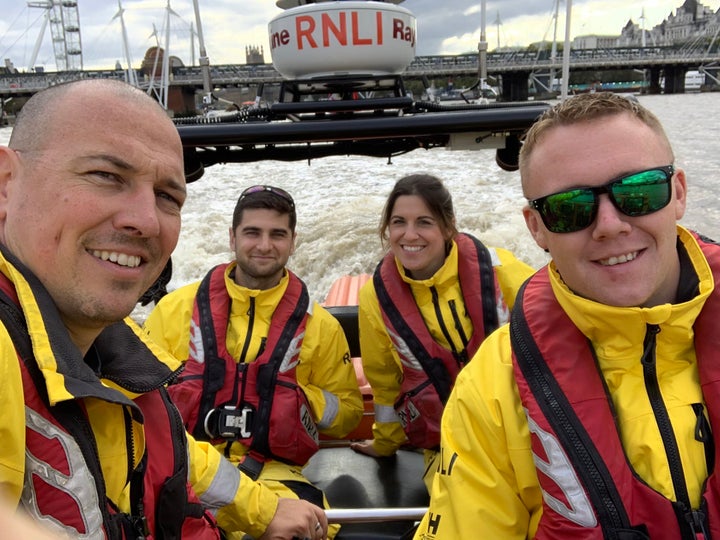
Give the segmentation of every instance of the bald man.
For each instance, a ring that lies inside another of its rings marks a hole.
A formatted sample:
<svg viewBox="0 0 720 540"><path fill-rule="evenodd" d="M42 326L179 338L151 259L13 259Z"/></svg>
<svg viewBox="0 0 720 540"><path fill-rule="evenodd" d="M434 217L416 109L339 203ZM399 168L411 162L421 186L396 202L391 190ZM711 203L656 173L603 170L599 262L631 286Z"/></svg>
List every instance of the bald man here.
<svg viewBox="0 0 720 540"><path fill-rule="evenodd" d="M160 275L177 243L186 193L181 140L164 110L142 91L119 81L93 80L57 85L32 96L19 114L7 147L0 146L0 409L7 419L0 428L0 492L53 532L90 538L219 538L219 528L245 531L257 538L325 538L328 523L322 509L303 501L282 499L241 473L208 444L197 442L182 429L182 421L164 388L180 371L180 363L146 337L128 316L142 295Z"/></svg>

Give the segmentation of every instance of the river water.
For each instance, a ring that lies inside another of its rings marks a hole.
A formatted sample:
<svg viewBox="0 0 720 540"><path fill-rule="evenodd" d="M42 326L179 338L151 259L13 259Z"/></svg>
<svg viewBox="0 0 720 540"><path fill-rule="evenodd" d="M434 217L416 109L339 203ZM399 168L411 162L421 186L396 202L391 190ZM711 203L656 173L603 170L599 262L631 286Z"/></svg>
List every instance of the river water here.
<svg viewBox="0 0 720 540"><path fill-rule="evenodd" d="M519 173L502 171L495 163L494 150L454 151L435 149L414 151L394 158L389 165L386 159L363 157L327 157L310 162L266 162L219 165L208 168L202 179L188 186L189 195L184 210L181 236L173 257L173 275L169 290L201 278L211 266L231 260L228 233L233 208L240 192L248 186L259 183L273 184L289 191L295 199L298 215L297 248L288 265L307 283L312 298L321 302L334 281L345 274L371 273L382 254L377 229L380 213L386 197L397 179L406 174L420 172L435 174L444 180L453 195L459 230L472 233L488 245L508 248L532 266L539 267L546 262L546 254L536 246L526 229L521 212L524 201L520 191ZM693 94L639 96L638 100L661 118L675 151L676 165L685 169L688 181L688 208L681 223L720 241L720 140L718 128L720 113L720 93L691 93ZM11 128L0 128L0 145L7 142ZM140 321L146 316L148 308L138 308L133 315Z"/></svg>

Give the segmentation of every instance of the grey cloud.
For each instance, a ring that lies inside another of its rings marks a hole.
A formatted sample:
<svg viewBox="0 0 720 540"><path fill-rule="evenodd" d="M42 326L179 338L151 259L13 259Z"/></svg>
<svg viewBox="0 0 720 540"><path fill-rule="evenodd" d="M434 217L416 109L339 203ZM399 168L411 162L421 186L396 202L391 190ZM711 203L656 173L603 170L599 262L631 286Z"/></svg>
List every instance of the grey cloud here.
<svg viewBox="0 0 720 540"><path fill-rule="evenodd" d="M244 63L246 46L264 46L266 62L271 60L268 45L267 26L271 19L282 12L272 0L202 0L200 6L204 37L211 63ZM477 51L481 23L480 0L407 0L401 5L415 14L418 26L417 55L443 54L443 41L455 38L456 48L452 53ZM526 44L553 35L546 30L551 26L554 0L486 0L486 35L490 48L495 48L498 28L495 22L499 13L501 45ZM123 60L123 48L119 20L113 18L118 9L116 0L82 0L78 3L85 66L93 69L112 68L117 60ZM20 68L29 60L40 28L40 10L27 8L27 2L16 0L0 0L0 59L11 58ZM133 63L138 66L146 50L156 42L151 36L153 22L159 31L163 28L166 0L124 0L123 4ZM171 54L178 56L186 63L191 62L189 27L195 20L192 0L171 0L171 7L178 16L171 17ZM607 13L606 4L614 2L612 32L618 32L631 16L638 19L642 5L630 5L620 13L615 0L573 0L573 12ZM48 29L37 61L49 70L54 70L54 57ZM681 5L683 0L663 0L663 17ZM717 10L720 0L703 0L704 4ZM592 32L588 25L583 31ZM195 51L199 47L195 39ZM657 24L660 20L647 23Z"/></svg>

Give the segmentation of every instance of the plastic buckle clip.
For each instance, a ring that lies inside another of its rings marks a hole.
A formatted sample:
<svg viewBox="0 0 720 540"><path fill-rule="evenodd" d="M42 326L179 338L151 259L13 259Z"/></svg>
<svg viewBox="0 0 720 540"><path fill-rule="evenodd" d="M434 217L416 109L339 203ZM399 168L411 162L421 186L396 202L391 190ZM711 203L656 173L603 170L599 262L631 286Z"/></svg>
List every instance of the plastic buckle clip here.
<svg viewBox="0 0 720 540"><path fill-rule="evenodd" d="M204 425L206 434L213 439L219 437L227 439L249 438L252 434L252 408L246 406L241 409L231 405L225 405L209 412L205 419Z"/></svg>

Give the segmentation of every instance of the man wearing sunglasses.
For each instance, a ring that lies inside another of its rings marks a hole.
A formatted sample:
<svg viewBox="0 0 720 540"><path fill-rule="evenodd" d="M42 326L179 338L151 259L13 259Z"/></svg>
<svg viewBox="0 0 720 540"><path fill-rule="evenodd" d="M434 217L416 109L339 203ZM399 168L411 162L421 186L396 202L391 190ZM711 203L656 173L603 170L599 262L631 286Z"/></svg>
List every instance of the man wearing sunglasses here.
<svg viewBox="0 0 720 540"><path fill-rule="evenodd" d="M323 493L303 477L302 469L319 447L319 433L340 439L355 428L362 418L362 400L345 336L338 321L317 303L311 303L304 283L285 267L295 248L296 210L291 195L275 186L257 185L244 190L237 201L229 233L235 262L214 267L201 282L190 284L163 297L144 324L152 337L185 363L185 371L169 389L188 429L197 439L209 441L249 476L282 496L307 500L321 507L328 507ZM327 537L333 538L340 527L331 524ZM318 521L315 538L322 537L324 531ZM241 538L240 534L231 533L230 538Z"/></svg>
<svg viewBox="0 0 720 540"><path fill-rule="evenodd" d="M720 295L713 286L720 278L720 247L677 224L686 206L686 178L675 164L671 146L657 118L634 100L609 93L574 96L547 112L528 132L519 158L522 187L529 204L522 210L528 227L538 246L550 252L551 262L528 280L517 297L510 323L489 337L459 378L445 410L442 429L442 461L433 485L430 507L414 538L425 540L468 538L701 539L720 538L720 482L712 472L719 455L712 431L720 429Z"/></svg>

